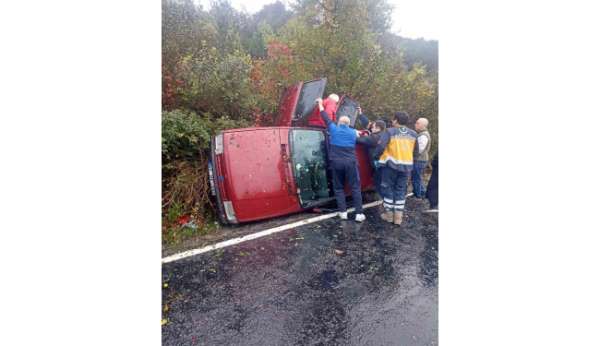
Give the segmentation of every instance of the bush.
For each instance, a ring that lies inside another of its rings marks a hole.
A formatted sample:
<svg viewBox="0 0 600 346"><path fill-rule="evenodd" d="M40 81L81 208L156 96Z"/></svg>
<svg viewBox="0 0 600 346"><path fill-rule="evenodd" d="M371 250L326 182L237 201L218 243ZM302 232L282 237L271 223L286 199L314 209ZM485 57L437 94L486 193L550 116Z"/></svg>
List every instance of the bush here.
<svg viewBox="0 0 600 346"><path fill-rule="evenodd" d="M163 212L163 228L165 232L174 232L182 228L178 221L181 216L189 215L191 220L197 225L199 232L205 231L206 227L215 219L214 211L210 198L210 188L207 167L208 163L211 137L223 129L241 127L246 127L250 124L245 120L234 121L226 117L214 118L208 113L199 115L191 111L177 109L173 111L164 111L162 115L162 180L163 196L162 200ZM171 233L164 238L169 239L173 238Z"/></svg>

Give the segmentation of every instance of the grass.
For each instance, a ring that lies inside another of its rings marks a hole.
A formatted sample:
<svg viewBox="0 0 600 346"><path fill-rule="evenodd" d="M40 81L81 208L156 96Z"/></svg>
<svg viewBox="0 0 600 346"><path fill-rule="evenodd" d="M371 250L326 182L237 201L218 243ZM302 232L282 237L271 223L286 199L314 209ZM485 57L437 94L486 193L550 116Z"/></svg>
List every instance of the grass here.
<svg viewBox="0 0 600 346"><path fill-rule="evenodd" d="M163 244L169 246L177 245L186 240L192 238L209 234L216 231L219 227L217 222L211 219L207 219L204 223L201 224L196 227L182 226L169 222L169 226L163 227L162 240L163 238ZM177 217L173 218L176 219Z"/></svg>

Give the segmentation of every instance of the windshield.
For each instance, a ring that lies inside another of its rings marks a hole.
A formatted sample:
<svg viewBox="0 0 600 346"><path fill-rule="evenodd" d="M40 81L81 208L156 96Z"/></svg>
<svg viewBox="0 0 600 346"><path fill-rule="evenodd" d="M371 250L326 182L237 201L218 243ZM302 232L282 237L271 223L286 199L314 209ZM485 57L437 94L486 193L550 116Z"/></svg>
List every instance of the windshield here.
<svg viewBox="0 0 600 346"><path fill-rule="evenodd" d="M327 178L326 151L325 137L323 131L314 130L296 129L291 131L292 157L293 171L302 207L306 207L328 200L331 195L331 191Z"/></svg>
<svg viewBox="0 0 600 346"><path fill-rule="evenodd" d="M321 79L303 83L303 85L295 111L293 120L298 121L304 119L311 114L314 109L316 104L315 100L322 97L325 88L326 80L325 78Z"/></svg>

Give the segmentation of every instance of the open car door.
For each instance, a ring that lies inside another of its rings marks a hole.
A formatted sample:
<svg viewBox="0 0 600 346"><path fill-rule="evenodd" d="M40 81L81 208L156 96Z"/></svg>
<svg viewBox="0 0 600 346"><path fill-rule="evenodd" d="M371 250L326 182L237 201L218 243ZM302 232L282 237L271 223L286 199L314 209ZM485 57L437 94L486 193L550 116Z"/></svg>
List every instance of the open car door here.
<svg viewBox="0 0 600 346"><path fill-rule="evenodd" d="M307 124L307 119L314 111L316 106L315 99L323 97L327 80L326 78L323 78L305 82L300 82L286 89L280 101L276 126L303 126Z"/></svg>
<svg viewBox="0 0 600 346"><path fill-rule="evenodd" d="M344 95L341 99L338 106L336 113L337 120L342 116L348 116L350 119L350 127L355 127L355 123L357 119L358 115L358 109L359 103L354 100Z"/></svg>

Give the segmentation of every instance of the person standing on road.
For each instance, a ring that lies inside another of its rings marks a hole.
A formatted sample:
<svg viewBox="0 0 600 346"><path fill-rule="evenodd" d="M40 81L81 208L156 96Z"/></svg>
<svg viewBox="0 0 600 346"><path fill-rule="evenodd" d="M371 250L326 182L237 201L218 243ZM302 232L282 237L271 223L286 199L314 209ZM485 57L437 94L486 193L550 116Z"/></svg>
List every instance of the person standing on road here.
<svg viewBox="0 0 600 346"><path fill-rule="evenodd" d="M353 202L356 213L355 220L361 222L366 219L362 207L362 198L360 186L360 179L355 149L356 140L358 136L356 130L350 127L350 119L346 116L340 117L337 125L331 120L325 110L322 99L318 97L317 101L321 117L327 125L330 138L330 148L329 152L333 175L333 182L335 195L339 212L340 218L344 220L348 218L345 198L344 185L347 182L351 189Z"/></svg>
<svg viewBox="0 0 600 346"><path fill-rule="evenodd" d="M373 174L374 186L377 193L382 196L380 185L381 183L381 169L379 168L378 157L375 156L375 149L379 141L382 132L386 130L386 125L384 121L378 120L374 122L370 122L368 118L362 113L362 109L358 106L359 120L363 128L367 128L371 133L367 136L362 136L357 139L357 143L362 144L366 147Z"/></svg>
<svg viewBox="0 0 600 346"><path fill-rule="evenodd" d="M337 108L339 100L339 95L331 93L323 102L324 110L330 119L335 123L336 121L336 116ZM308 118L308 126L313 126L325 128L326 124L320 115L320 110L314 113Z"/></svg>
<svg viewBox="0 0 600 346"><path fill-rule="evenodd" d="M436 152L432 160L432 173L427 187L426 196L429 201L430 209L426 212L438 212L438 152Z"/></svg>
<svg viewBox="0 0 600 346"><path fill-rule="evenodd" d="M418 154L415 159L411 177L413 189L413 193L415 197L421 199L425 197L425 187L422 181L422 175L429 161L429 152L431 145L431 137L427 129L428 121L426 118L419 118L415 124L415 129L418 135L417 139L419 150Z"/></svg>
<svg viewBox="0 0 600 346"><path fill-rule="evenodd" d="M407 113L403 112L396 112L392 120L392 127L383 133L374 154L379 157L379 163L383 165L381 175L382 182L381 189L383 193L384 203L383 202L385 212L381 214L381 218L386 221L398 225L402 223L408 179L413 167L413 160L418 154L418 150L417 135L415 131L405 127L408 123L409 117Z"/></svg>

